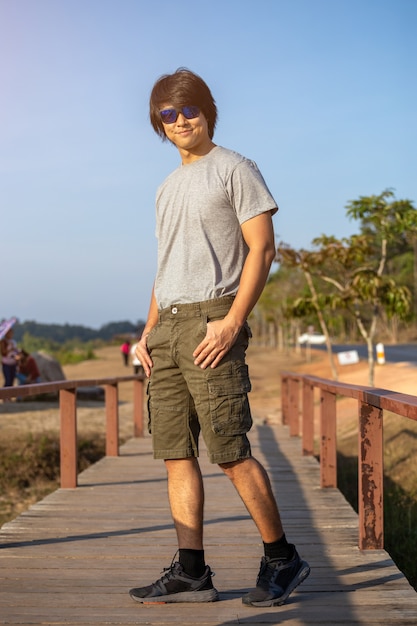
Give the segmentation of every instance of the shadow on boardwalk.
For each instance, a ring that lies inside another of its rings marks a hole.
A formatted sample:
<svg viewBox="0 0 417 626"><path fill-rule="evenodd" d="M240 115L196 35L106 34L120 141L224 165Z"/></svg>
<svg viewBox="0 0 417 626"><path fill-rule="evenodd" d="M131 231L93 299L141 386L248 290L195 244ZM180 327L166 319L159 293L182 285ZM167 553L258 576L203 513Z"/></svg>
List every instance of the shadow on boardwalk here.
<svg viewBox="0 0 417 626"><path fill-rule="evenodd" d="M293 594L284 606L261 609L242 606L241 596L254 585L262 549L260 538L233 487L218 468L209 464L203 450L201 461L206 486L205 525L206 557L216 574L215 583L220 593L220 601L212 604L139 605L131 601L127 592L130 587L151 583L171 561L176 551L175 532L167 505L164 463L152 460L150 438L132 439L122 449L120 457L105 458L80 475L78 489L56 491L0 530L0 624L145 624L164 626L169 624L218 626L269 624L307 625L312 624L390 626L415 624L417 619L417 595L384 551L360 552L357 547L357 516L337 489L319 489L319 469L315 459L301 456L299 439L289 437L286 428L257 424L251 435L254 455L267 467L278 500L287 536L311 566L312 574Z"/></svg>

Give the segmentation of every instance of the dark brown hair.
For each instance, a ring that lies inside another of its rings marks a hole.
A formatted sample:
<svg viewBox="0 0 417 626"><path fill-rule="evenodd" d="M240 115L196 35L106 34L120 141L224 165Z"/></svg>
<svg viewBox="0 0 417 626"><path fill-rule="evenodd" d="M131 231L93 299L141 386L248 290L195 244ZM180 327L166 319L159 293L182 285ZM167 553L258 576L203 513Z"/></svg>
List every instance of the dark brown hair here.
<svg viewBox="0 0 417 626"><path fill-rule="evenodd" d="M207 120L209 137L213 138L215 128L217 120L217 108L213 97L209 88L202 78L196 74L185 68L179 68L172 74L167 74L160 77L156 82L152 90L150 98L150 118L151 124L157 134L165 141L166 136L159 112L162 106L167 103L178 109L184 106L191 105L198 106L201 111Z"/></svg>

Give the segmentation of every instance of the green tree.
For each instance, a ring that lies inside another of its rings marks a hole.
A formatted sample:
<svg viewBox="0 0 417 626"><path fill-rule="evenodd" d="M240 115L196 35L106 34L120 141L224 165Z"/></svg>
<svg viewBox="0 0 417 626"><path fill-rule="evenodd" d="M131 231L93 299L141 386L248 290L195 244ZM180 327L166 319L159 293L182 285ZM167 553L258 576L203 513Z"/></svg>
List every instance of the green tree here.
<svg viewBox="0 0 417 626"><path fill-rule="evenodd" d="M409 200L395 200L392 190L386 190L378 196L364 196L349 202L346 208L348 217L361 221L361 234L339 240L332 236L323 235L312 242L315 250L311 252L295 251L282 245L278 250L279 257L288 263L303 269L311 296L311 301L317 312L321 328L327 339L328 350L331 350L325 315L337 310L344 309L352 316L368 348L369 384L374 386L374 365L373 347L378 320L383 312L389 320L395 316L400 319L406 319L410 312L411 294L406 285L400 284L391 276L386 273L389 246L394 247L407 237L414 238L417 233L417 211ZM312 277L318 278L331 287L331 291L323 298Z"/></svg>
<svg viewBox="0 0 417 626"><path fill-rule="evenodd" d="M310 295L306 296L300 295L293 303L292 312L295 317L304 317L314 311L316 315L321 329L326 339L326 346L333 378L337 380L337 371L334 360L331 340L325 313L327 307L325 302L316 286L314 279L314 274L319 275L321 272L320 267L323 263L323 255L318 251L295 250L283 242L277 247L277 260L285 266L292 268L297 268L301 270L307 283Z"/></svg>
<svg viewBox="0 0 417 626"><path fill-rule="evenodd" d="M293 317L291 314L293 300L297 297L303 285L303 277L301 273L294 272L293 270L282 266L270 276L256 307L254 314L263 321L263 326L267 328L269 343L270 344L271 333L269 329L272 327L274 335L274 344L281 350L288 347L288 343L291 342L291 336L294 335L292 321Z"/></svg>

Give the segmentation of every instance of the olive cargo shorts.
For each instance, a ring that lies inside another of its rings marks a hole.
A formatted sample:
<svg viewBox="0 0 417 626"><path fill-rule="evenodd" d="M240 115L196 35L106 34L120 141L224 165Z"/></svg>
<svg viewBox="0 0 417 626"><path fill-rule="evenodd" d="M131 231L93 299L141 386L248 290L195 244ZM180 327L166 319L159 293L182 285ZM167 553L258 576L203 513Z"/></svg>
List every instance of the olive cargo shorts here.
<svg viewBox="0 0 417 626"><path fill-rule="evenodd" d="M204 302L174 305L159 311L159 322L150 332L147 339L148 350L154 363L148 386L149 430L152 434L154 459L179 459L199 456L198 441L201 431L211 463L224 463L250 457L252 452L246 434L253 424L247 394L251 389L245 355L251 333L248 324L244 325L235 343L216 368L202 369L194 364L193 351L206 335L207 322L223 319L229 311L234 297L224 297Z"/></svg>

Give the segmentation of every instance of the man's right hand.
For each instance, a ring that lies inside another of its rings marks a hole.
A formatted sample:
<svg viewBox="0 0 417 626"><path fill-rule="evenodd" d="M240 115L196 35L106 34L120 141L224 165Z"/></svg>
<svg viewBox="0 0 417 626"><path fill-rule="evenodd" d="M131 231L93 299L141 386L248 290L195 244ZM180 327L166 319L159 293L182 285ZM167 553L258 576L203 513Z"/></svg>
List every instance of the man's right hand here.
<svg viewBox="0 0 417 626"><path fill-rule="evenodd" d="M149 378L151 373L151 369L153 366L153 362L150 356L147 346L147 339L149 332L143 334L140 340L137 345L135 352L136 355L144 369L145 374Z"/></svg>

